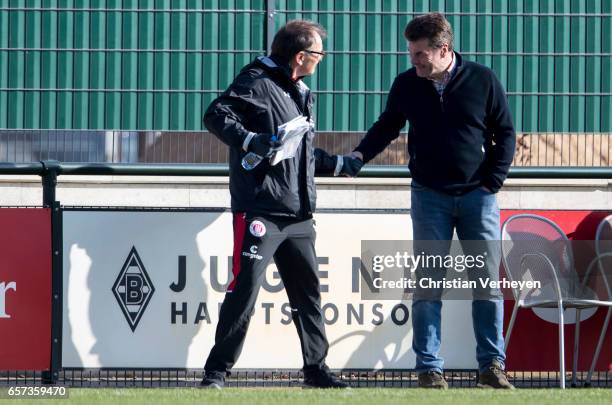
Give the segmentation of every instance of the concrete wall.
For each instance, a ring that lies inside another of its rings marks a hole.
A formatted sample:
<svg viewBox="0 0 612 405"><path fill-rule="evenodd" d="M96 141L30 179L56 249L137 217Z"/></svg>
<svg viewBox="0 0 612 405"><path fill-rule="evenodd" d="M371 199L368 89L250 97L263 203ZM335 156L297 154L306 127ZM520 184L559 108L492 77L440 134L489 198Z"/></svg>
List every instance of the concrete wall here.
<svg viewBox="0 0 612 405"><path fill-rule="evenodd" d="M110 176L60 176L57 191L57 198L63 205L78 206L209 207L229 207L228 179L224 177L170 177ZM612 209L612 180L590 180L509 179L498 195L499 206L504 209ZM318 178L318 208L363 209L406 209L410 207L410 179L372 179ZM42 188L39 176L0 176L0 206L40 206L42 202Z"/></svg>

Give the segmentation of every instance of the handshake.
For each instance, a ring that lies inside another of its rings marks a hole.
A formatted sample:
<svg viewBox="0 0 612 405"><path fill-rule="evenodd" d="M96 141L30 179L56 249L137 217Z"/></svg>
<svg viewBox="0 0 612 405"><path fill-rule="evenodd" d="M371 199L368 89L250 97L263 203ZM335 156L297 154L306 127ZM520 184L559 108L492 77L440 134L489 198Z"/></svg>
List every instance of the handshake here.
<svg viewBox="0 0 612 405"><path fill-rule="evenodd" d="M341 175L347 177L355 177L359 172L364 165L362 153L354 151L349 155L342 156L337 154L336 158L337 158L336 168L334 172L334 176L337 176Z"/></svg>
<svg viewBox="0 0 612 405"><path fill-rule="evenodd" d="M255 153L257 155L266 158L270 157L282 147L283 142L279 140L277 136L273 134L262 133L260 134L254 134L245 141L246 147L242 146L246 151ZM362 152L354 151L349 155L339 155L335 156L335 165L334 176L356 177L364 164ZM327 159L333 158L328 155Z"/></svg>

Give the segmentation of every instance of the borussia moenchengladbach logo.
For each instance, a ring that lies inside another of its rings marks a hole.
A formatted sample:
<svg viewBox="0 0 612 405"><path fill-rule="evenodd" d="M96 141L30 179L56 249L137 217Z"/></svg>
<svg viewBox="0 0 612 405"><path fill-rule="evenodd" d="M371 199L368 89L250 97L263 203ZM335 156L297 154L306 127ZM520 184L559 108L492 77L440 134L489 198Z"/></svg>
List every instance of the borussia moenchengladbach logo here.
<svg viewBox="0 0 612 405"><path fill-rule="evenodd" d="M112 290L132 331L134 332L155 290L153 285L137 252L133 246L113 286Z"/></svg>

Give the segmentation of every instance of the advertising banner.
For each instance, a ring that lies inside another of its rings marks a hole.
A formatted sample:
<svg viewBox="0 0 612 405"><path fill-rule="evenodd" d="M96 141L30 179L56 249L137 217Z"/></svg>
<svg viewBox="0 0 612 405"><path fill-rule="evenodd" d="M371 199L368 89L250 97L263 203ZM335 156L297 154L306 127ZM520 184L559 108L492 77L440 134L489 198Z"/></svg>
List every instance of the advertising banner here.
<svg viewBox="0 0 612 405"><path fill-rule="evenodd" d="M229 212L207 211L68 210L64 212L64 284L63 367L106 367L201 368L213 344L219 308L232 277L232 217ZM360 259L363 241L411 240L412 236L409 212L329 212L316 214L316 246L326 330L330 345L328 363L331 368L412 369L415 363L412 347L411 300L363 294L364 285ZM241 357L235 367L244 369L302 368L299 340L290 315L288 300L273 262L268 268L254 311ZM512 370L557 370L557 325L554 310L524 309L519 312L508 353L508 368ZM470 300L460 299L443 302L441 355L447 369L473 369L477 367ZM575 211L547 211L538 213L556 221L571 238L593 239L597 222L607 213ZM580 369L587 369L605 313L593 310L582 313ZM609 370L612 344L608 336L596 370ZM570 360L573 346L573 328L571 324L566 330L566 354ZM514 300L505 302L506 324L509 320ZM566 323L573 323L571 310L567 310ZM502 220L519 211L504 211Z"/></svg>
<svg viewBox="0 0 612 405"><path fill-rule="evenodd" d="M507 353L507 369L512 370L551 371L559 370L558 326L559 322L558 311L553 308L519 309ZM600 221L612 213L612 211L560 210L504 210L501 214L501 223L514 214L535 214L548 218L557 224L578 249L574 250L574 260L577 273L583 276L589 264L596 254L594 245L586 249L584 244L575 241L588 241L592 244ZM589 370L607 311L607 308L581 310L580 343L578 370ZM567 309L564 314L565 334L565 347L566 369L570 372L572 367L576 313L575 309ZM604 371L612 371L612 333L608 330L595 370ZM505 301L505 322L507 327L515 301ZM606 269L606 275L610 276L610 269Z"/></svg>
<svg viewBox="0 0 612 405"><path fill-rule="evenodd" d="M50 364L51 333L51 218L49 209L35 208L1 208L0 213L0 222L2 230L0 234L0 342L0 370L47 370Z"/></svg>
<svg viewBox="0 0 612 405"><path fill-rule="evenodd" d="M219 308L230 280L233 242L231 213L226 212L112 211L64 211L64 280L63 367L202 367L213 344ZM361 299L360 254L362 240L411 239L411 223L408 213L333 213L316 214L316 246L327 335L330 342L328 365L333 368L413 368L415 359L412 349L411 301ZM291 321L288 300L275 267L270 264L256 304L244 347L236 368L301 368L303 364L296 330ZM443 329L445 337L441 352L448 368L475 368L475 343L471 322L471 301L456 301L443 307Z"/></svg>

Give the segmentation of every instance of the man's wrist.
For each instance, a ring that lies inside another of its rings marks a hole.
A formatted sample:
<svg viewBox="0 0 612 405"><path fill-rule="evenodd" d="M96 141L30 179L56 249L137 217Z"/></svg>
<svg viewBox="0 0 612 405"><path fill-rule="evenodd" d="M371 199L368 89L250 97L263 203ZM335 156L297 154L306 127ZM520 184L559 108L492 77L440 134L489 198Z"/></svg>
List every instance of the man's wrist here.
<svg viewBox="0 0 612 405"><path fill-rule="evenodd" d="M480 183L481 188L485 189L491 193L495 193L500 190L498 189L501 187L496 187L494 184L489 181L484 181Z"/></svg>
<svg viewBox="0 0 612 405"><path fill-rule="evenodd" d="M339 155L336 155L337 160L336 161L336 166L334 172L334 176L339 176L342 170L344 164L344 160L343 156Z"/></svg>

